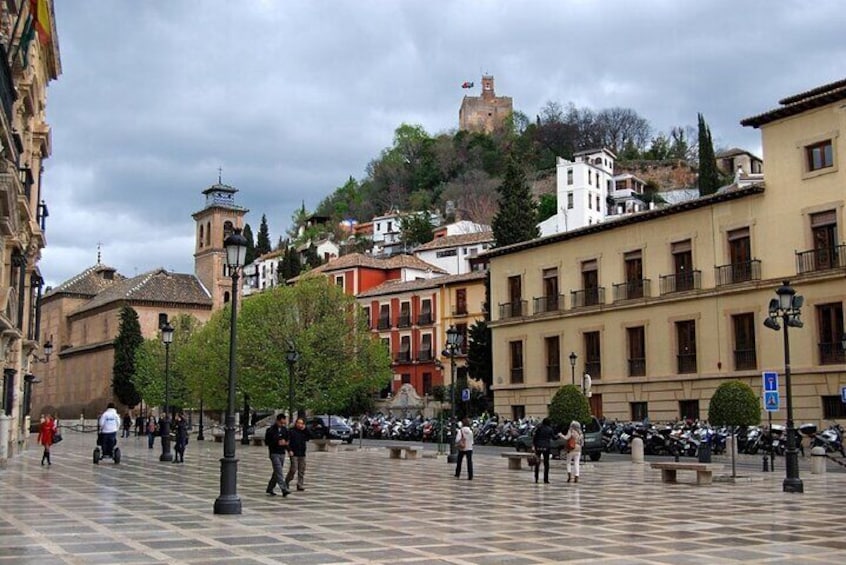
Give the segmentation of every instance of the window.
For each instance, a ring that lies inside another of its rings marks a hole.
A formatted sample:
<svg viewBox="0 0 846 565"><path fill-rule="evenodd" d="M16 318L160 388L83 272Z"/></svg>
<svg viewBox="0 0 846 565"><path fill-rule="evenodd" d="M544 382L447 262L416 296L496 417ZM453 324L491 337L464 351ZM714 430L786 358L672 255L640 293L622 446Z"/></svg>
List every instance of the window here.
<svg viewBox="0 0 846 565"><path fill-rule="evenodd" d="M688 373L695 373L697 370L695 320L687 320L674 323L676 327L677 349L677 371L679 374Z"/></svg>
<svg viewBox="0 0 846 565"><path fill-rule="evenodd" d="M395 358L396 362L406 363L411 361L410 352L411 348L410 341L410 336L402 336L400 343L400 349Z"/></svg>
<svg viewBox="0 0 846 565"><path fill-rule="evenodd" d="M339 275L335 277L335 285L341 288L344 288L344 277L343 275Z"/></svg>
<svg viewBox="0 0 846 565"><path fill-rule="evenodd" d="M372 328L372 324L370 314L370 308L369 306L367 307L363 307L362 310L363 317L366 322L367 326L368 329Z"/></svg>
<svg viewBox="0 0 846 565"><path fill-rule="evenodd" d="M410 384L411 382L411 375L407 373L403 373L401 376L401 380L402 384Z"/></svg>
<svg viewBox="0 0 846 565"><path fill-rule="evenodd" d="M431 299L423 299L421 302L421 309L420 314L418 318L418 324L421 325L431 324L433 321L432 312Z"/></svg>
<svg viewBox="0 0 846 565"><path fill-rule="evenodd" d="M567 209L573 209L574 205L574 197L572 192L568 192L567 195Z"/></svg>
<svg viewBox="0 0 846 565"><path fill-rule="evenodd" d="M556 382L560 381L560 340L558 336L554 336L545 338L546 362L546 368L547 382Z"/></svg>
<svg viewBox="0 0 846 565"><path fill-rule="evenodd" d="M600 197L597 194L595 197L595 208L597 211L601 211Z"/></svg>
<svg viewBox="0 0 846 565"><path fill-rule="evenodd" d="M591 306L599 303L598 267L596 260L582 262L582 285L584 294L582 306Z"/></svg>
<svg viewBox="0 0 846 565"><path fill-rule="evenodd" d="M640 422L646 420L648 417L648 413L647 402L630 402L631 421Z"/></svg>
<svg viewBox="0 0 846 565"><path fill-rule="evenodd" d="M401 328L410 327L411 325L410 302L400 302L400 314L397 326Z"/></svg>
<svg viewBox="0 0 846 565"><path fill-rule="evenodd" d="M588 208L591 210L593 209L592 206L592 200L589 194L587 197Z"/></svg>
<svg viewBox="0 0 846 565"><path fill-rule="evenodd" d="M752 280L751 245L749 227L745 228L729 231L727 235L731 268L731 277L729 282L734 283Z"/></svg>
<svg viewBox="0 0 846 565"><path fill-rule="evenodd" d="M584 368L585 372L589 374L593 380L601 378L601 362L600 339L600 331L584 332L584 341L585 359Z"/></svg>
<svg viewBox="0 0 846 565"><path fill-rule="evenodd" d="M510 351L510 376L511 384L519 384L523 383L523 346L522 341L513 341L509 343Z"/></svg>
<svg viewBox="0 0 846 565"><path fill-rule="evenodd" d="M568 185L572 185L574 181L573 180L573 169L571 168L567 170L567 183Z"/></svg>
<svg viewBox="0 0 846 565"><path fill-rule="evenodd" d="M421 339L420 350L418 356L419 361L423 362L427 362L433 360L432 349L432 334L422 334Z"/></svg>
<svg viewBox="0 0 846 565"><path fill-rule="evenodd" d="M457 249L449 249L447 250L437 251L436 253L436 257L440 258L447 257L452 257L457 256Z"/></svg>
<svg viewBox="0 0 846 565"><path fill-rule="evenodd" d="M833 166L833 152L832 141L830 139L811 145L805 147L807 166L807 171L810 172Z"/></svg>
<svg viewBox="0 0 846 565"><path fill-rule="evenodd" d="M549 269L544 269L542 273L544 302L544 311L548 312L559 310L558 273L557 268L551 268Z"/></svg>
<svg viewBox="0 0 846 565"><path fill-rule="evenodd" d="M3 413L7 416L11 416L13 408L14 400L15 382L14 384L15 371L11 369L4 369L3 374L3 381L2 400ZM5 437L3 441L6 441Z"/></svg>
<svg viewBox="0 0 846 565"><path fill-rule="evenodd" d="M626 299L642 298L644 294L643 272L642 261L642 251L639 250L630 252L624 254L625 283Z"/></svg>
<svg viewBox="0 0 846 565"><path fill-rule="evenodd" d="M380 305L380 312L377 327L381 330L389 329L391 327L390 312L390 305Z"/></svg>
<svg viewBox="0 0 846 565"><path fill-rule="evenodd" d="M810 215L813 244L813 270L824 270L840 266L843 259L838 257L843 251L838 246L836 213L833 209L828 211Z"/></svg>
<svg viewBox="0 0 846 565"><path fill-rule="evenodd" d="M508 278L508 282L510 303L510 317L517 317L522 315L522 281L520 276L513 276Z"/></svg>
<svg viewBox="0 0 846 565"><path fill-rule="evenodd" d="M690 290L694 288L693 279L692 250L691 240L683 241L672 244L672 251L675 280L675 291Z"/></svg>
<svg viewBox="0 0 846 565"><path fill-rule="evenodd" d="M455 296L455 315L467 315L467 293L466 289L462 288L460 289L456 289Z"/></svg>
<svg viewBox="0 0 846 565"><path fill-rule="evenodd" d="M821 396L823 412L823 420L829 420L842 419L846 418L846 405L839 396L835 395L836 396Z"/></svg>
<svg viewBox="0 0 846 565"><path fill-rule="evenodd" d="M512 405L511 408L512 416L512 420L521 420L526 417L525 406L523 405Z"/></svg>
<svg viewBox="0 0 846 565"><path fill-rule="evenodd" d="M699 400L683 400L679 402L679 409L680 417L685 420L699 420Z"/></svg>
<svg viewBox="0 0 846 565"><path fill-rule="evenodd" d="M588 185L591 186L593 181L592 172L591 170L588 170Z"/></svg>
<svg viewBox="0 0 846 565"><path fill-rule="evenodd" d="M844 334L844 320L842 303L819 304L816 309L819 339L819 354L820 364L827 364L844 363L846 356L841 346L841 338Z"/></svg>
<svg viewBox="0 0 846 565"><path fill-rule="evenodd" d="M432 374L425 371L422 375L423 394L428 395L432 394Z"/></svg>
<svg viewBox="0 0 846 565"><path fill-rule="evenodd" d="M745 313L732 316L732 321L734 336L734 362L735 370L749 370L757 368L755 345L754 314L750 313Z"/></svg>
<svg viewBox="0 0 846 565"><path fill-rule="evenodd" d="M467 354L469 346L468 327L466 323L459 323L455 325L456 329L461 337L461 341L459 347L459 354Z"/></svg>
<svg viewBox="0 0 846 565"><path fill-rule="evenodd" d="M627 328L628 355L629 377L646 376L645 341L645 328L642 326Z"/></svg>

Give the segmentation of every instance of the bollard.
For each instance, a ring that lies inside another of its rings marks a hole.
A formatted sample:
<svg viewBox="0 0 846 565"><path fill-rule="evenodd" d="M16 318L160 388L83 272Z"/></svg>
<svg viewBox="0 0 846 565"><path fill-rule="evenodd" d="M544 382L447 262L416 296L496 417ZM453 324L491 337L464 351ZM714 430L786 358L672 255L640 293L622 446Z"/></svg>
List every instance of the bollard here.
<svg viewBox="0 0 846 565"><path fill-rule="evenodd" d="M811 474L825 474L826 470L826 457L825 448L818 446L811 449Z"/></svg>
<svg viewBox="0 0 846 565"><path fill-rule="evenodd" d="M763 456L763 463L762 472L769 472L768 459L768 455L765 453Z"/></svg>
<svg viewBox="0 0 846 565"><path fill-rule="evenodd" d="M631 447L632 463L644 463L644 451L643 440L640 438L634 438L632 442Z"/></svg>

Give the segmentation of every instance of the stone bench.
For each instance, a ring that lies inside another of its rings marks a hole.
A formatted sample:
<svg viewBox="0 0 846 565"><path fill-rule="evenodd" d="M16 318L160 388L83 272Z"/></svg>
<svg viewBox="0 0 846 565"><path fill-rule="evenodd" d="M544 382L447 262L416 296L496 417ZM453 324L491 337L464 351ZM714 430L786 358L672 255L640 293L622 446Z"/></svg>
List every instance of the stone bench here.
<svg viewBox="0 0 846 565"><path fill-rule="evenodd" d="M222 443L224 439L224 432L215 432L213 433L214 441L218 443Z"/></svg>
<svg viewBox="0 0 846 565"><path fill-rule="evenodd" d="M505 457L508 458L508 469L513 470L518 470L522 469L522 461L530 459L528 458L535 454L530 453L516 452L508 452L504 453L500 453L501 457Z"/></svg>
<svg viewBox="0 0 846 565"><path fill-rule="evenodd" d="M693 463L695 462L658 462L649 464L652 469L660 469L662 473L662 482L669 483L675 483L677 471L684 470L695 471L697 475L697 484L703 485L713 483L713 471L719 471L723 468L723 464Z"/></svg>
<svg viewBox="0 0 846 565"><path fill-rule="evenodd" d="M332 440L324 438L319 439L314 439L310 440L312 444L316 447L316 452L335 452L339 449L337 448L343 443L339 440Z"/></svg>
<svg viewBox="0 0 846 565"><path fill-rule="evenodd" d="M407 445L396 444L385 446L385 449L389 450L389 459L417 459L418 455L422 453L425 448L421 445ZM403 452L405 456L403 458Z"/></svg>
<svg viewBox="0 0 846 565"><path fill-rule="evenodd" d="M250 439L251 444L255 446L264 446L264 439L263 435L261 436L257 435L253 435Z"/></svg>

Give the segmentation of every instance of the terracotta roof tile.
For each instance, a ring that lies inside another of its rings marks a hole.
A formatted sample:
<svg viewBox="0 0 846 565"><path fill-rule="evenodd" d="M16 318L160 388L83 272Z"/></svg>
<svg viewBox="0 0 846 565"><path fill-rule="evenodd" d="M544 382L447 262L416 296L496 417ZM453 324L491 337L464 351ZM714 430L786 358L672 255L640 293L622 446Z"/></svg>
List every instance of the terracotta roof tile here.
<svg viewBox="0 0 846 565"><path fill-rule="evenodd" d="M69 294L93 297L118 282L123 281L125 277L117 273L115 268L100 264L96 264L55 287L45 294L45 298L49 296L61 294Z"/></svg>
<svg viewBox="0 0 846 565"><path fill-rule="evenodd" d="M480 280L484 280L487 275L487 271L475 271L473 272L456 275L437 276L427 279L423 279L403 282L396 280L390 280L383 283L378 286L358 294L356 298L370 297L407 292L431 288L435 288L446 285Z"/></svg>
<svg viewBox="0 0 846 565"><path fill-rule="evenodd" d="M494 238L492 231L477 232L445 236L433 240L417 247L414 251L421 251L474 244L478 243L493 242Z"/></svg>

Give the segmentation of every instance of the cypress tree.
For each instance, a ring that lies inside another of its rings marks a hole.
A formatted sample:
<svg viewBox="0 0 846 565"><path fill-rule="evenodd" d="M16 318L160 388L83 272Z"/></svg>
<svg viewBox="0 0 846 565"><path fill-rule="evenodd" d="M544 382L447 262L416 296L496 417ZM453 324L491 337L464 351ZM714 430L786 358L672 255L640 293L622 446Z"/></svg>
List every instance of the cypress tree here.
<svg viewBox="0 0 846 565"><path fill-rule="evenodd" d="M137 312L130 306L123 306L119 316L120 320L118 334L114 341L114 355L112 389L116 398L125 405L131 407L136 405L142 400L134 384L135 368L135 353L137 349L144 341L142 334Z"/></svg>
<svg viewBox="0 0 846 565"><path fill-rule="evenodd" d="M245 224L242 234L247 241L247 246L245 262L247 265L253 262L257 258L254 236L250 224Z"/></svg>
<svg viewBox="0 0 846 565"><path fill-rule="evenodd" d="M720 180L719 173L717 169L716 162L710 130L705 121L703 116L700 112L698 115L698 144L699 168L698 185L700 196L703 196L715 193L720 186Z"/></svg>
<svg viewBox="0 0 846 565"><path fill-rule="evenodd" d="M271 251L271 245L268 227L266 217L263 213L261 220L260 227L257 236L255 247L256 256L261 256Z"/></svg>
<svg viewBox="0 0 846 565"><path fill-rule="evenodd" d="M503 182L498 189L499 195L499 209L492 220L492 228L497 247L534 239L540 236L540 232L537 226L537 206L533 199L523 170L512 153L507 163Z"/></svg>

